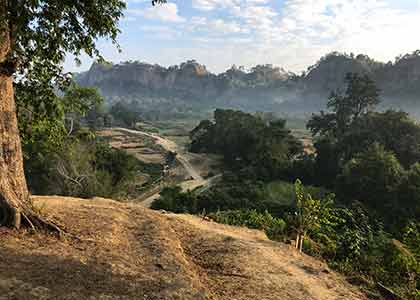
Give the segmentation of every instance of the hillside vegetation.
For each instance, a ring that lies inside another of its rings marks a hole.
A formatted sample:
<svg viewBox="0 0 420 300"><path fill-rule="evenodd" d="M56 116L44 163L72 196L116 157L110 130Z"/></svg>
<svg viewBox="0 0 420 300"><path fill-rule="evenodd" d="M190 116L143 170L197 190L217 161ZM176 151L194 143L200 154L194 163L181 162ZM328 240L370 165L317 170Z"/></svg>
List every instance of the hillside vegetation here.
<svg viewBox="0 0 420 300"><path fill-rule="evenodd" d="M295 245L299 250L326 260L330 266L344 273L351 279L380 297L378 286L385 286L405 299L418 299L420 294L419 217L420 209L419 192L420 126L404 112L391 110L379 113L374 109L380 102L379 92L373 80L366 75L350 73L345 78L347 85L345 92L332 93L327 105L327 110L312 115L307 125L314 139L314 151L306 151L297 139L293 137L282 120L265 119L260 115L231 110L215 110L213 120L203 120L191 133L190 150L202 153L216 153L223 157L227 171L220 182L214 185L205 193L198 191L183 192L180 188L167 188L161 192L161 198L152 204L152 208L168 210L179 213L206 214L215 221L265 230L268 236L275 240L295 240Z"/></svg>

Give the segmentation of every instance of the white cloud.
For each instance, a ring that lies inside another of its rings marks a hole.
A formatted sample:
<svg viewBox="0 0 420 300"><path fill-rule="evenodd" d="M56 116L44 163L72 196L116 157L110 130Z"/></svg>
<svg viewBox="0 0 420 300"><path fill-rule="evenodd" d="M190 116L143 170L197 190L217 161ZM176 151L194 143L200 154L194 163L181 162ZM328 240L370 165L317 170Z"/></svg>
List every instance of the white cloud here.
<svg viewBox="0 0 420 300"><path fill-rule="evenodd" d="M235 34L243 33L247 33L246 29L241 27L239 23L235 21L227 21L221 18L215 19L208 19L204 17L200 17L194 16L196 17L191 18L190 23L192 26L186 28L192 32L205 32L209 37L212 36Z"/></svg>
<svg viewBox="0 0 420 300"><path fill-rule="evenodd" d="M239 0L192 0L192 7L199 10L206 11L210 11L219 8L224 8L235 7L239 5L241 1Z"/></svg>
<svg viewBox="0 0 420 300"><path fill-rule="evenodd" d="M147 19L157 20L167 22L181 23L186 21L184 17L179 16L178 11L178 6L174 3L166 3L165 5L161 5L151 6L147 8L143 9L128 9L128 14L133 15L141 16Z"/></svg>
<svg viewBox="0 0 420 300"><path fill-rule="evenodd" d="M193 16L190 21L190 23L194 24L195 25L205 25L207 23L207 19L205 17L199 16Z"/></svg>
<svg viewBox="0 0 420 300"><path fill-rule="evenodd" d="M349 52L364 52L377 58L386 60L398 53L405 53L419 48L420 44L416 38L416 29L420 24L420 9L410 11L392 8L383 0L355 0L351 1L343 0L288 0L285 5L283 13L284 17L279 24L279 32L290 40L298 41L302 44L311 45L319 49L316 53L321 52L329 52L335 50Z"/></svg>
<svg viewBox="0 0 420 300"><path fill-rule="evenodd" d="M141 30L148 34L148 36L154 38L152 39L168 40L172 40L176 39L181 36L179 31L167 26L155 25L146 25L140 27Z"/></svg>
<svg viewBox="0 0 420 300"><path fill-rule="evenodd" d="M146 8L128 10L128 17L140 16L137 22L145 22L138 25L147 36L152 38L171 39L182 37L183 45L178 47L173 42L167 47L156 48L148 54L143 52L143 58L151 61L174 64L186 59L194 58L207 65L212 71L221 71L234 63L248 67L255 64L272 63L296 71L304 70L323 55L332 51L363 53L384 61L392 59L399 54L410 52L420 48L420 41L417 37L420 24L420 4L407 9L392 0L286 0L280 9L277 0L192 0L193 14L188 20L179 15L177 6L173 3L155 7L146 4ZM176 23L170 26L152 26L144 18ZM129 0L130 3L142 0Z"/></svg>
<svg viewBox="0 0 420 300"><path fill-rule="evenodd" d="M214 20L209 23L209 27L211 30L226 34L231 33L238 33L242 32L242 30L239 24L235 22L227 22L222 19L218 19Z"/></svg>
<svg viewBox="0 0 420 300"><path fill-rule="evenodd" d="M287 0L281 11L275 10L272 6L268 6L264 0L243 0L238 4L229 6L230 18L235 18L232 22L237 24L242 33L247 32L244 37L226 36L222 44L210 39L205 45L201 45L199 50L191 46L191 53L200 53L193 57L201 58L206 63L214 64L216 70L220 71L232 63L243 64L249 66L256 63L272 63L287 67L295 71L303 70L328 52L335 51L363 53L384 61L392 59L399 54L410 52L420 47L420 41L417 37L420 24L420 7L408 11L395 5L391 6L384 0ZM221 8L227 1L219 0L204 0L211 1L213 9ZM228 64L225 58L233 58ZM211 24L214 20L209 19L206 23ZM218 61L217 57L224 57Z"/></svg>
<svg viewBox="0 0 420 300"><path fill-rule="evenodd" d="M253 4L266 4L270 1L268 0L246 0L246 3Z"/></svg>

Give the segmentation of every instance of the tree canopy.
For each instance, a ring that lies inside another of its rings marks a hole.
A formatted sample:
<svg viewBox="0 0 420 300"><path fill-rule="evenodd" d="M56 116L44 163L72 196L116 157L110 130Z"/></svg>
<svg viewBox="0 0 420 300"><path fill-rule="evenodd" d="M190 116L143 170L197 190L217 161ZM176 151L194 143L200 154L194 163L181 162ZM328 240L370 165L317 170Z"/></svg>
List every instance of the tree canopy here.
<svg viewBox="0 0 420 300"><path fill-rule="evenodd" d="M267 122L257 116L239 111L217 109L214 113L214 122L207 120L202 121L198 126L191 131L191 151L196 152L205 152L222 154L227 164L232 167L238 169L247 168L254 171L263 178L270 178L279 176L284 172L292 158L302 152L302 144L291 133L286 127L286 122L283 120L274 120Z"/></svg>
<svg viewBox="0 0 420 300"><path fill-rule="evenodd" d="M340 138L346 131L352 122L356 120L360 117L372 111L376 105L380 103L379 96L379 91L376 86L374 81L366 75L360 75L356 73L348 73L345 78L347 86L345 93L341 93L338 91L333 92L327 102L327 107L331 112L326 112L322 111L318 114L313 114L307 125L308 129L315 135L319 134L324 135L328 135L335 138Z"/></svg>

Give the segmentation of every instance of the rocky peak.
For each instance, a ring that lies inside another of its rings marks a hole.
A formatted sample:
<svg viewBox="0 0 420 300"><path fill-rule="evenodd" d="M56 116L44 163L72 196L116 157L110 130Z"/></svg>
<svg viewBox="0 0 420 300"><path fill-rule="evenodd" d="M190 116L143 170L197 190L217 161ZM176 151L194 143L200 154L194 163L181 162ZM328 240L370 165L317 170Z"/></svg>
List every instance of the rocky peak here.
<svg viewBox="0 0 420 300"><path fill-rule="evenodd" d="M344 85L344 79L347 73L358 73L372 75L376 68L375 64L371 63L367 56L360 56L354 57L354 54L349 55L337 52L333 52L323 57L314 65L308 68L308 71L303 80L305 90L312 92L330 92L342 88Z"/></svg>
<svg viewBox="0 0 420 300"><path fill-rule="evenodd" d="M188 74L193 75L200 76L204 76L209 75L209 73L204 65L202 65L198 63L194 60L190 60L186 62L181 64L179 70Z"/></svg>

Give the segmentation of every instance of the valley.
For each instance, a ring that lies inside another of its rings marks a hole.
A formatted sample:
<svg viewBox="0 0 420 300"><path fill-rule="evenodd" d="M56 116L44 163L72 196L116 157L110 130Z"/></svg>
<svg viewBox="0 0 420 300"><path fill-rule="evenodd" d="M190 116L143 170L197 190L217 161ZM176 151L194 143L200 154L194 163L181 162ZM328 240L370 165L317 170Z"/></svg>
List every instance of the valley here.
<svg viewBox="0 0 420 300"><path fill-rule="evenodd" d="M294 0L122 0L32 1L0 0L0 300L405 300L420 300L420 51L417 44L420 2L381 0L324 1Z"/></svg>
<svg viewBox="0 0 420 300"><path fill-rule="evenodd" d="M99 132L99 136L110 138L109 142L112 147L126 151L140 160L146 163L156 163L164 166L164 171L162 177L151 183L147 190L134 201L140 203L146 207L150 207L153 201L159 198L159 194L162 187L169 185L180 185L184 191L193 190L200 187L203 191L207 189L222 176L219 174L208 177L208 172L217 172L217 166L220 159L213 155L197 154L187 152L185 148L171 140L149 131L144 131L117 127L107 129ZM175 161L168 163L165 158L170 153L176 153ZM150 148L144 148L143 145L148 142ZM132 140L133 136L141 138Z"/></svg>

